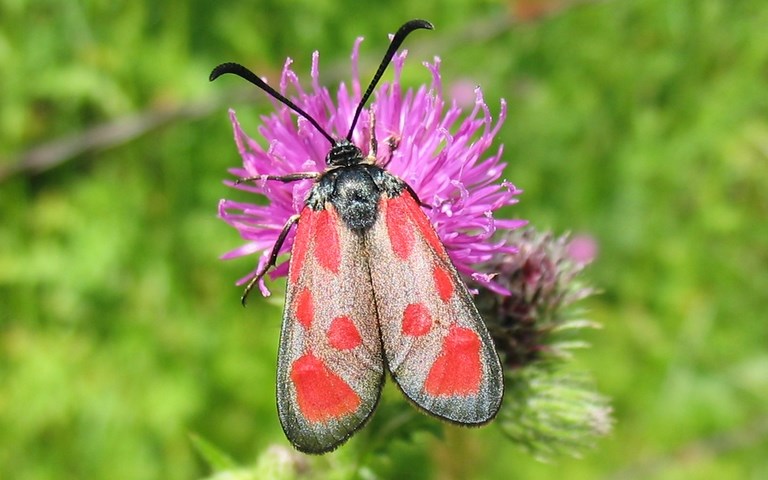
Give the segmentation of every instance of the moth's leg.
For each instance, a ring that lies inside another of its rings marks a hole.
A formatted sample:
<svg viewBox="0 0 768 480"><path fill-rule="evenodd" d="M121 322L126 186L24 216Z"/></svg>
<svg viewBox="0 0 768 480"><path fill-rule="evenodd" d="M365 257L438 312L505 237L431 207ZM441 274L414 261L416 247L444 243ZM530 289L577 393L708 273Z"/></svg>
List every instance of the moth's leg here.
<svg viewBox="0 0 768 480"><path fill-rule="evenodd" d="M235 186L246 182L255 181L274 180L286 183L307 179L317 179L322 174L319 172L303 172L301 173L296 173L284 175L260 175L249 177L240 178L235 181Z"/></svg>
<svg viewBox="0 0 768 480"><path fill-rule="evenodd" d="M280 249L284 243L290 229L299 219L300 215L296 214L289 217L282 229L271 251L268 263L249 281L245 288L244 292L241 297L241 303L245 306L248 295L255 285L261 280L271 267L275 266Z"/></svg>

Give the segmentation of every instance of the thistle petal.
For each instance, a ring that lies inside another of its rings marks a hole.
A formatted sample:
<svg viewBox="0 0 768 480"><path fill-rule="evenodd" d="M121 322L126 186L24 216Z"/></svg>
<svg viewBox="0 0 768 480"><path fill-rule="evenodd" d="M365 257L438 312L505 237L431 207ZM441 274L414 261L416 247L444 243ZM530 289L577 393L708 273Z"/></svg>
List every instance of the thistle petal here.
<svg viewBox="0 0 768 480"><path fill-rule="evenodd" d="M443 96L439 58L425 65L431 74L431 82L416 89L403 89L399 80L408 52L402 51L392 58L393 80L378 87L374 93L370 108L376 116L376 137L382 145L378 153L392 156L386 168L407 182L422 201L434 207L425 210L459 271L495 291L505 291L502 286L494 284L494 277L478 270L477 266L490 260L500 250L511 254L515 248L493 239L496 233L515 229L525 224L522 220L496 219L494 211L515 203L521 191L505 180L500 182L506 164L501 161L502 150L499 146L495 154L487 154L506 116L506 103L502 101L498 118L494 120L479 88L475 88L475 102L467 116L455 101L446 102ZM299 117L286 106L276 103L277 112L263 117L258 131L261 141L256 141L245 133L234 111L229 111L236 145L243 162L242 166L229 170L234 176L279 175L301 172L322 172L329 145L327 139L303 118ZM222 257L227 259L262 252L257 267L237 283L243 283L254 277L265 262L286 221L302 208L312 181L306 180L290 184L268 181L241 184L227 183L230 187L267 197L267 205L260 205L221 200L218 216L239 231L246 244L227 253ZM279 83L279 90L315 119L327 132L336 137L345 136L361 94L361 85L358 73L360 38L355 41L351 56L351 92L341 82L334 97L319 81L319 55L316 51L312 57L310 89L304 89L298 76L292 69L292 59L286 59ZM370 135L370 112L364 110L358 126L351 140L366 152ZM287 262L282 262L270 274L271 278L287 275ZM293 244L294 232L290 232L280 250L281 254L289 252ZM390 153L383 139L396 138L398 147ZM269 291L260 283L262 294Z"/></svg>

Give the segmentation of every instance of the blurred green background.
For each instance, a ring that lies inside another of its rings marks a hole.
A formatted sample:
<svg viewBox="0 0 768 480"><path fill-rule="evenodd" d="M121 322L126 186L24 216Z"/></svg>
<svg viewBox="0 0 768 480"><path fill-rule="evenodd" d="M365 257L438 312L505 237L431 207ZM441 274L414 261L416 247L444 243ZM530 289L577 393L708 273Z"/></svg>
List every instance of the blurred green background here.
<svg viewBox="0 0 768 480"><path fill-rule="evenodd" d="M224 61L235 60L274 80L288 55L302 78L307 80L312 50L321 51L321 77L327 86L349 77L349 52L355 36L364 35L362 77L370 76L386 44L386 35L409 18L429 18L437 29L409 37L405 80L414 86L430 80L420 62L442 56L444 84L479 83L495 115L500 96L509 102L509 117L502 131L508 179L526 191L509 215L529 219L537 228L591 234L599 244L599 257L587 276L603 292L585 305L604 329L588 333L593 347L578 354L578 366L593 371L600 390L614 400L616 430L580 459L559 458L539 463L503 438L493 426L478 430L447 429L445 441L426 435L420 455L396 448L365 471L384 479L405 466L414 478L560 478L657 479L765 478L768 466L768 97L768 6L763 0L655 0L576 2L562 0L375 2L312 0L277 2L0 0L0 473L7 479L191 479L212 473L191 445L190 433L199 434L247 466L272 444L287 446L274 409L274 375L281 300L256 298L243 310L234 281L252 268L255 258L221 262L216 257L242 243L236 232L215 217L219 198L248 198L221 184L239 161L225 110L236 107L246 130L255 135L259 116L272 108L264 95L242 82L207 83L209 69ZM333 455L308 464L317 477L365 449L363 434ZM401 401L394 390L385 391L385 400Z"/></svg>

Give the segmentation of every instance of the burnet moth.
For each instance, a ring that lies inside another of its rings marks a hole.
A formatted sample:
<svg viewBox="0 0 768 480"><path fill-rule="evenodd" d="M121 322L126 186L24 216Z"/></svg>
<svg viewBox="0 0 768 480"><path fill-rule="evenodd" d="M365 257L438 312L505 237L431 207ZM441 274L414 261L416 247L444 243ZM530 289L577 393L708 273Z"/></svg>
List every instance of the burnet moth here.
<svg viewBox="0 0 768 480"><path fill-rule="evenodd" d="M268 264L249 282L242 299L277 261L278 253L294 223L297 229L290 260L277 367L277 403L279 418L287 438L300 452L326 453L344 442L365 423L376 407L384 380L385 365L406 397L429 414L463 425L480 425L494 418L500 406L504 389L501 366L491 338L470 296L414 191L407 184L377 164L377 145L373 133L368 157L351 140L358 119L368 99L404 39L414 30L434 28L427 20L411 20L395 33L380 65L358 105L346 137L335 140L315 119L243 66L231 62L217 66L210 75L211 81L228 72L251 82L308 120L330 143L324 172L297 173L283 176L263 175L238 180L292 182L312 178L314 183L299 214L289 218L272 249Z"/></svg>

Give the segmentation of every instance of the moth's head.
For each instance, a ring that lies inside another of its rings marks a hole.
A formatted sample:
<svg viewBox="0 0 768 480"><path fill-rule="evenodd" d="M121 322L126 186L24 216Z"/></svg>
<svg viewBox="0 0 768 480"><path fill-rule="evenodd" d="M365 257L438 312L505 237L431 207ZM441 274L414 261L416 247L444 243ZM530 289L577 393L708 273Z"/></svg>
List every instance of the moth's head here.
<svg viewBox="0 0 768 480"><path fill-rule="evenodd" d="M363 155L361 150L347 139L343 139L336 142L335 143L327 155L325 160L328 167L338 167L355 165L361 163L363 160Z"/></svg>

